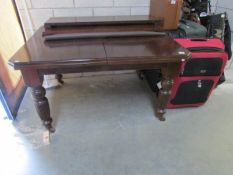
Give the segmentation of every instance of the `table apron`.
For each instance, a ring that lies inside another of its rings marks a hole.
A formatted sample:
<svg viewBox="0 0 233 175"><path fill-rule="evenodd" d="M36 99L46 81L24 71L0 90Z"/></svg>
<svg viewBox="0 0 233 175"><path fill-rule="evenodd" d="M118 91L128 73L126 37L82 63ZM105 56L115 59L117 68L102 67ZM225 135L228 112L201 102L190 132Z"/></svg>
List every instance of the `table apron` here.
<svg viewBox="0 0 233 175"><path fill-rule="evenodd" d="M115 71L134 70L141 70L156 69L160 69L164 67L170 63L155 63L157 64L152 64L144 65L146 64L136 65L123 65L105 66L106 65L100 66L92 66L74 67L66 67L54 68L42 69L38 69L39 74L41 75L60 74L77 73L92 72L111 71ZM176 63L174 64L178 64L180 63Z"/></svg>

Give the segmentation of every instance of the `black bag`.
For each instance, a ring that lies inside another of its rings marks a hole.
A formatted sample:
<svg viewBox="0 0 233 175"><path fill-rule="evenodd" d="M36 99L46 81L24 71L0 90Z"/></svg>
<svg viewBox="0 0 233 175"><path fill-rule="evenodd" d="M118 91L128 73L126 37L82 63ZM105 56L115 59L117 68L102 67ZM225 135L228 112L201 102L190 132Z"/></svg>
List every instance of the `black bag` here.
<svg viewBox="0 0 233 175"><path fill-rule="evenodd" d="M183 13L182 18L188 20L194 21L198 23L200 23L200 19L202 16L206 16L211 13L211 9L210 0L184 0L183 7Z"/></svg>
<svg viewBox="0 0 233 175"><path fill-rule="evenodd" d="M228 53L229 59L230 60L232 56L231 41L231 30L228 18L226 19L225 32L224 37L225 51Z"/></svg>
<svg viewBox="0 0 233 175"><path fill-rule="evenodd" d="M174 38L206 38L207 32L207 30L205 26L199 24L189 20L180 20L180 22L177 30L171 31L169 33L170 36Z"/></svg>
<svg viewBox="0 0 233 175"><path fill-rule="evenodd" d="M228 18L226 13L221 13L219 14L218 14L206 17L207 19L207 30L208 28L207 36L211 38L218 38L224 41L225 46L225 50L228 54L230 60L232 55L231 44L231 29L230 27Z"/></svg>
<svg viewBox="0 0 233 175"><path fill-rule="evenodd" d="M212 15L207 17L207 26L208 32L207 36L209 37L218 38L224 41L225 29L226 24L225 23L226 19L226 15L225 13L221 13L221 14Z"/></svg>
<svg viewBox="0 0 233 175"><path fill-rule="evenodd" d="M207 34L207 30L206 27L203 26L199 24L189 20L181 20L179 25L178 28L182 34L183 38L205 38Z"/></svg>
<svg viewBox="0 0 233 175"><path fill-rule="evenodd" d="M159 90L159 89L157 85L157 83L159 83L161 81L162 77L161 71L157 69L153 69L155 70L146 70L140 71L140 74L143 74L143 78L144 76L151 90L157 94L158 96Z"/></svg>
<svg viewBox="0 0 233 175"><path fill-rule="evenodd" d="M202 18L202 20L205 24L208 29L208 31L207 36L210 37L218 38L222 39L225 45L225 50L228 55L228 59L230 60L232 56L231 41L231 30L227 14L225 13L219 13L221 14L217 14L210 16L209 16ZM225 82L226 80L226 79L224 72L219 80L218 85L219 85Z"/></svg>
<svg viewBox="0 0 233 175"><path fill-rule="evenodd" d="M231 41L231 30L230 26L229 21L230 20L226 19L225 31L224 38L225 50L228 55L228 59L230 60L232 56ZM219 85L225 82L226 80L225 74L223 73L219 80L218 85Z"/></svg>
<svg viewBox="0 0 233 175"><path fill-rule="evenodd" d="M206 13L207 15L208 11L209 9L210 11L210 1L208 0L192 0L191 5L192 8L195 9L195 12L198 13L199 17L202 13Z"/></svg>

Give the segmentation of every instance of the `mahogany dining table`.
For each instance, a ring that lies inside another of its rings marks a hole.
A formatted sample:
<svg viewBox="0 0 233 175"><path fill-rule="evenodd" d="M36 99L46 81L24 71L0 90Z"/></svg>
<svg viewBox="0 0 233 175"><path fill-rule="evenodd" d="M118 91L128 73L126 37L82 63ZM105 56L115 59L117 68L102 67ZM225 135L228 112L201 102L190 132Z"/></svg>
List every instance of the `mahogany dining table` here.
<svg viewBox="0 0 233 175"><path fill-rule="evenodd" d="M182 61L186 61L190 56L190 52L177 43L170 37L164 34L158 34L150 32L134 32L132 31L120 33L82 33L81 35L78 33L72 33L68 35L59 34L55 35L43 36L44 29L42 26L14 55L10 60L9 63L16 70L20 70L26 85L31 88L36 110L44 125L50 132L56 131L52 125L52 118L50 114L50 109L48 100L46 97L46 90L42 85L44 75L55 74L58 80L62 83L62 74L71 73L94 72L102 71L125 70L136 70L161 69L162 79L161 88L158 97L158 102L155 107L156 111L156 115L159 120L164 121L165 119L164 115L167 103L170 95L170 91L172 87L174 77L178 76Z"/></svg>

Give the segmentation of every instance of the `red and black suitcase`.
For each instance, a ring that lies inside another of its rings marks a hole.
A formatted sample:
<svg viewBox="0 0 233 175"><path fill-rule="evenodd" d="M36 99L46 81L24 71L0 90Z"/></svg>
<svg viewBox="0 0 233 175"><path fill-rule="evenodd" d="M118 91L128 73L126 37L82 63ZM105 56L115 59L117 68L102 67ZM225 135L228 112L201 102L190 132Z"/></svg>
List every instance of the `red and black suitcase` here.
<svg viewBox="0 0 233 175"><path fill-rule="evenodd" d="M216 86L224 70L228 57L227 53L223 50L225 49L223 42L219 39L175 39L179 44L188 49L191 53L191 59L181 65L180 72L180 76L176 77L174 81L174 84L171 91L171 95L168 103L167 108L195 107L202 105L207 101L211 93Z"/></svg>
<svg viewBox="0 0 233 175"><path fill-rule="evenodd" d="M223 42L219 39L176 39L176 43L177 42L191 52L191 59L186 62L183 63L181 69L180 74L181 72L181 76L221 76L221 75L224 70L227 60L228 57L225 51L224 52L225 47Z"/></svg>

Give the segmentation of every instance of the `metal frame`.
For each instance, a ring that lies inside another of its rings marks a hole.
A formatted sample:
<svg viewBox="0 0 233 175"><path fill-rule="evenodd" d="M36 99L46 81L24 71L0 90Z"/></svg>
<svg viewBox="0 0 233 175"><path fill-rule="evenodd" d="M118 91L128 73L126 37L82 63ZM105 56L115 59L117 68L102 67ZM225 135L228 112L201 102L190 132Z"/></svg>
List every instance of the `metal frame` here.
<svg viewBox="0 0 233 175"><path fill-rule="evenodd" d="M6 102L2 92L0 88L0 100L3 106L3 108L4 108L7 115L8 119L13 120L14 120L16 116L13 116L7 104L7 102Z"/></svg>

